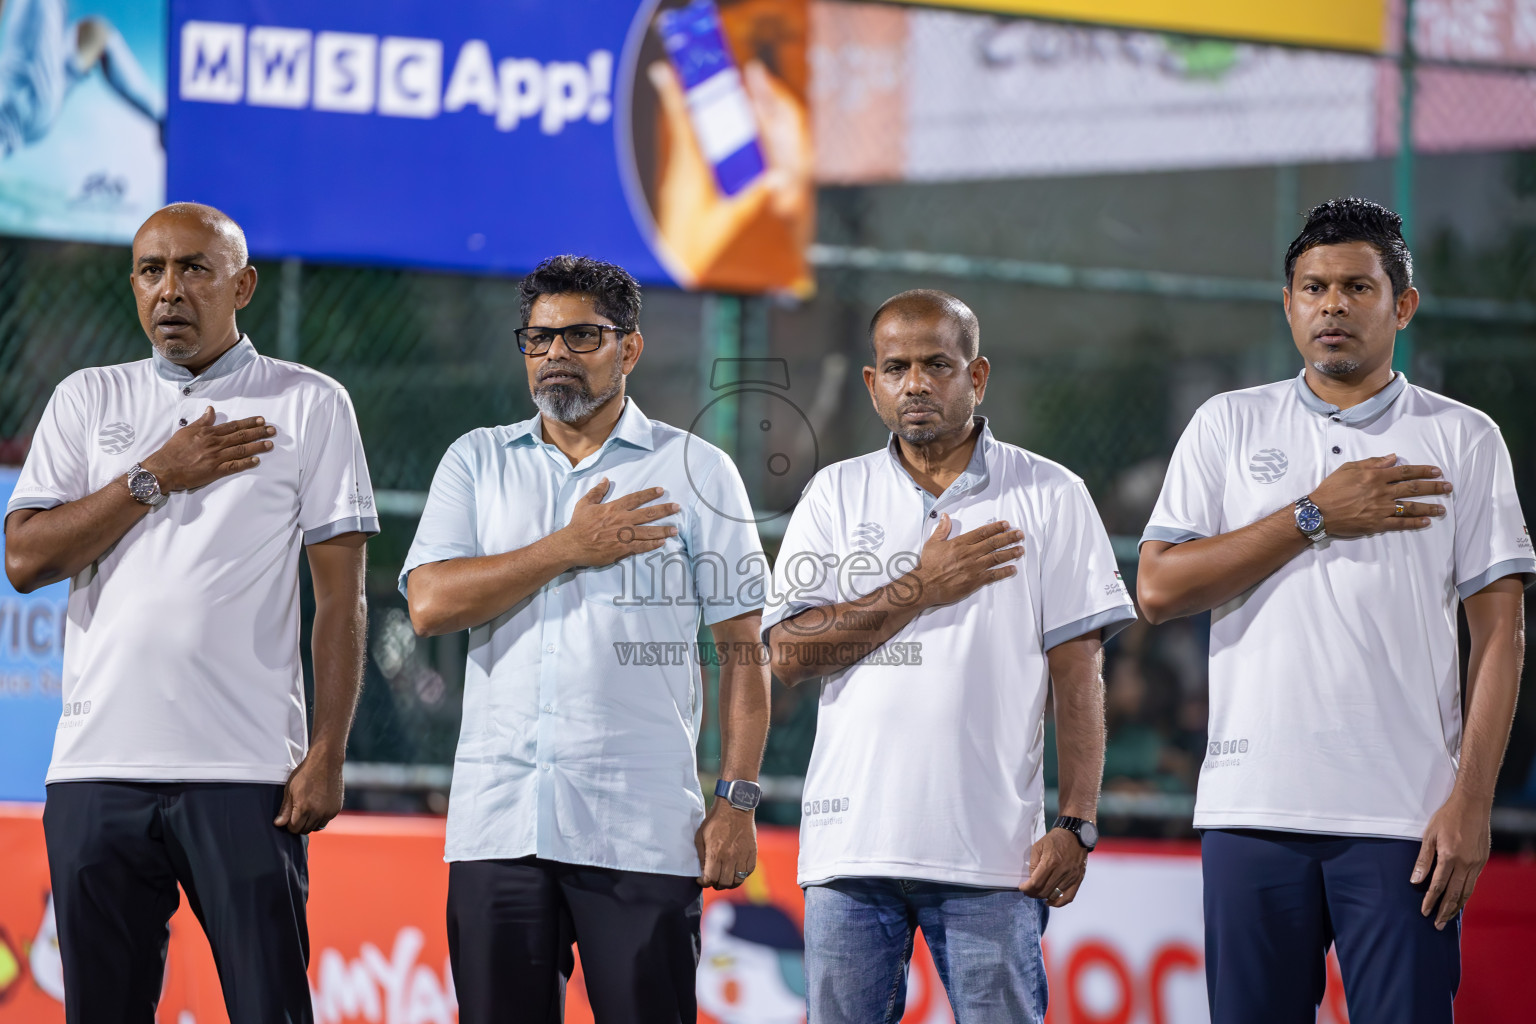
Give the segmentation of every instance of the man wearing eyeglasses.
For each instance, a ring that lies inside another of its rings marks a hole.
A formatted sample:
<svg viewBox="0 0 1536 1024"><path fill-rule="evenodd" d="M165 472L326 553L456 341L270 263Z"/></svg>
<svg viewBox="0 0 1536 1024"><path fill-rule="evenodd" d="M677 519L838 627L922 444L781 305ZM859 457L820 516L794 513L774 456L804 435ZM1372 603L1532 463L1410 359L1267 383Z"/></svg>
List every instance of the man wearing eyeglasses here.
<svg viewBox="0 0 1536 1024"><path fill-rule="evenodd" d="M768 673L757 657L766 565L741 477L726 454L677 428L647 418L625 393L626 378L642 355L639 286L617 265L560 255L542 263L522 284L522 328L515 332L539 415L514 425L477 429L455 441L441 462L400 580L416 631L425 636L470 629L463 715L447 828L449 945L461 1022L560 1021L574 942L580 947L587 992L598 1023L694 1021L702 885L732 889L751 873L757 860L753 816L768 714ZM706 815L695 764L701 673L696 642L701 614L720 652L721 795Z"/></svg>

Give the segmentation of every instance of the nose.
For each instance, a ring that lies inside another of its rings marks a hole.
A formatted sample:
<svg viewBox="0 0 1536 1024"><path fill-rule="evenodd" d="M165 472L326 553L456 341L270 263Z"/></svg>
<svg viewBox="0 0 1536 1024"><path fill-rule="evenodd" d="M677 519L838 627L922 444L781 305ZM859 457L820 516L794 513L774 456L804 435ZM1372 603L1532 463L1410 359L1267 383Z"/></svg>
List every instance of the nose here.
<svg viewBox="0 0 1536 1024"><path fill-rule="evenodd" d="M556 334L543 358L547 360L570 360L575 356L566 345L565 334L561 332Z"/></svg>
<svg viewBox="0 0 1536 1024"><path fill-rule="evenodd" d="M904 394L911 395L925 395L931 393L931 383L924 369L919 366L912 366L904 376L902 389Z"/></svg>
<svg viewBox="0 0 1536 1024"><path fill-rule="evenodd" d="M157 291L157 299L168 304L174 304L182 298L179 273L173 265L167 265L162 273L159 287Z"/></svg>
<svg viewBox="0 0 1536 1024"><path fill-rule="evenodd" d="M1348 316L1348 305L1344 291L1337 286L1331 286L1325 296L1321 311L1324 316Z"/></svg>

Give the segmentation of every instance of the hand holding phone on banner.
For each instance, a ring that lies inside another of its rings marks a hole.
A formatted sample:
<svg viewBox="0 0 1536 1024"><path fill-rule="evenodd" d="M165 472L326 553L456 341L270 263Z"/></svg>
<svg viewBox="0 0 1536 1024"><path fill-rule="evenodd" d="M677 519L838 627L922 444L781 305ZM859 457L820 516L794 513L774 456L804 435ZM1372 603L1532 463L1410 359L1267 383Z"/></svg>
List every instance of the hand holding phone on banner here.
<svg viewBox="0 0 1536 1024"><path fill-rule="evenodd" d="M655 212L660 239L694 284L708 285L707 272L724 250L764 215L782 220L799 246L808 243L813 226L812 155L808 121L803 102L762 64L754 60L739 71L727 47L713 3L701 0L688 7L659 15L657 25L670 59L652 63L645 71L657 93L664 137Z"/></svg>

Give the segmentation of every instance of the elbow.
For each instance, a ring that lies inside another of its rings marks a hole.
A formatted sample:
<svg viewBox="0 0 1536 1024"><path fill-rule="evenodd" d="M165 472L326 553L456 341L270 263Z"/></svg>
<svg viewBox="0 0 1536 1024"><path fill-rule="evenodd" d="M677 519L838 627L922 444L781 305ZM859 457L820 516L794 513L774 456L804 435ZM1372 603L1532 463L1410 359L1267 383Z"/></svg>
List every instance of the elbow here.
<svg viewBox="0 0 1536 1024"><path fill-rule="evenodd" d="M5 574L11 586L20 594L29 594L38 589L46 583L45 575L38 566L31 564L11 547L7 547L5 554Z"/></svg>
<svg viewBox="0 0 1536 1024"><path fill-rule="evenodd" d="M1137 583L1137 605L1142 617L1151 625L1159 625L1177 617L1165 593L1149 582L1147 575L1139 575Z"/></svg>
<svg viewBox="0 0 1536 1024"><path fill-rule="evenodd" d="M443 634L450 631L444 619L444 613L432 599L430 593L418 594L413 590L408 599L408 609L410 621L414 632L419 638L426 638Z"/></svg>

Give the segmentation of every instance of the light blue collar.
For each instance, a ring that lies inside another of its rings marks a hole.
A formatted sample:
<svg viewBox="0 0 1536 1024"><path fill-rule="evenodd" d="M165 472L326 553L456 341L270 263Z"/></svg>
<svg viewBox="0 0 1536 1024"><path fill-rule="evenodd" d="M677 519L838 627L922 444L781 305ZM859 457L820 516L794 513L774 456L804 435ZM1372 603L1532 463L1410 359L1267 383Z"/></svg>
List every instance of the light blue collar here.
<svg viewBox="0 0 1536 1024"><path fill-rule="evenodd" d="M988 461L994 442L986 417L978 415L973 418L978 431L976 443L966 468L940 497L964 493L984 485L990 478ZM915 480L900 459L897 447L899 441L893 432L888 442L887 449L892 465L928 495Z"/></svg>
<svg viewBox="0 0 1536 1024"><path fill-rule="evenodd" d="M239 341L217 359L200 374L193 375L188 369L166 358L157 351L153 352L152 357L157 374L163 379L179 384L195 381L205 382L229 375L241 369L256 359L258 354L248 336L242 334Z"/></svg>
<svg viewBox="0 0 1536 1024"><path fill-rule="evenodd" d="M648 452L654 450L654 434L651 422L643 413L633 399L626 396L624 408L614 428L603 445L621 441ZM530 418L503 428L502 444L508 446L520 443L543 444L541 413Z"/></svg>
<svg viewBox="0 0 1536 1024"><path fill-rule="evenodd" d="M1395 372L1389 384L1370 398L1344 411L1318 397L1306 382L1304 368L1295 379L1294 387L1299 400L1311 412L1332 418L1348 426L1364 426L1374 421L1407 389L1406 376L1400 371Z"/></svg>

